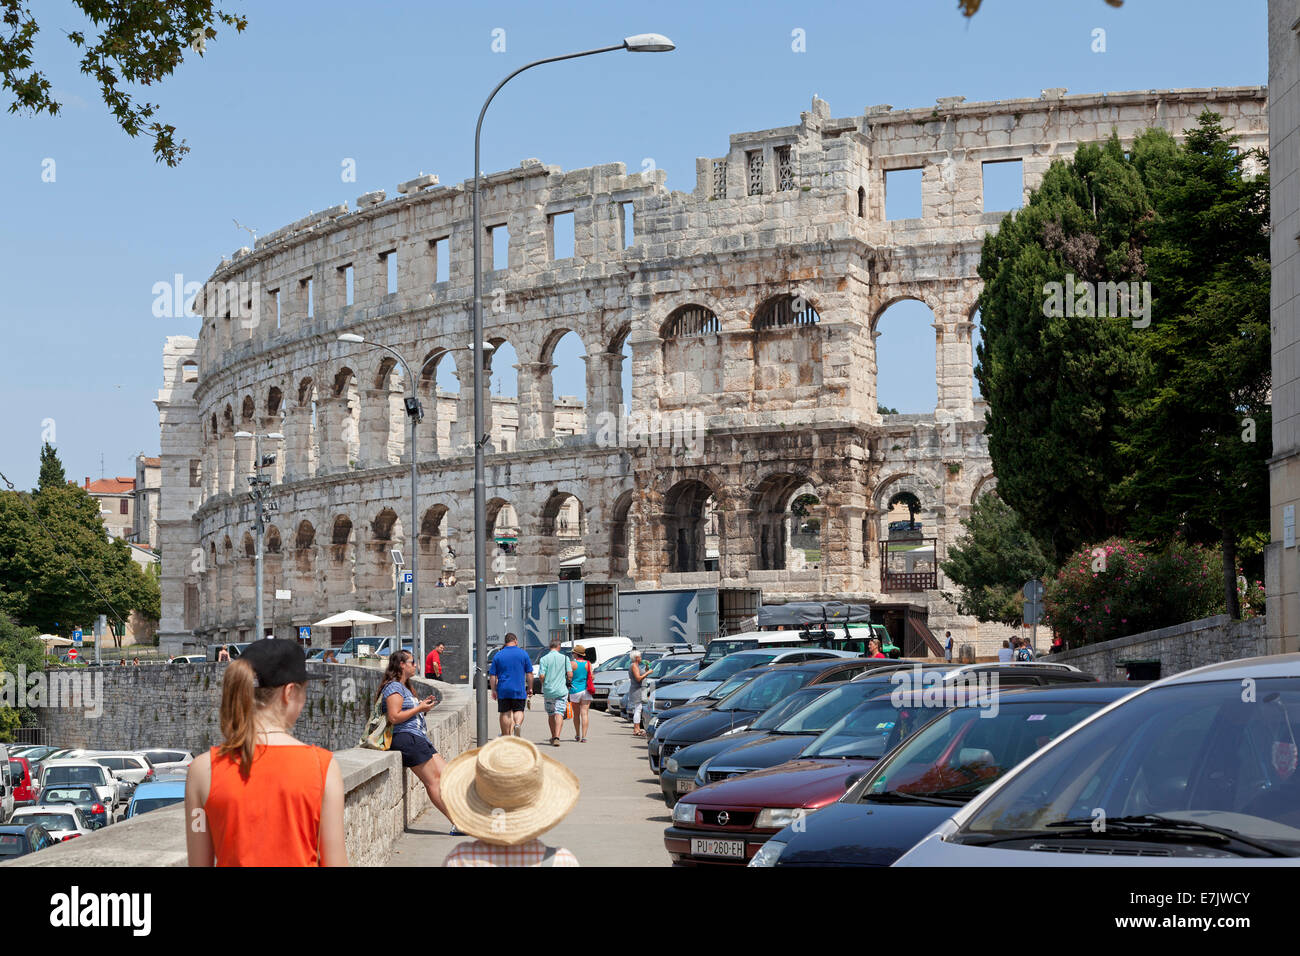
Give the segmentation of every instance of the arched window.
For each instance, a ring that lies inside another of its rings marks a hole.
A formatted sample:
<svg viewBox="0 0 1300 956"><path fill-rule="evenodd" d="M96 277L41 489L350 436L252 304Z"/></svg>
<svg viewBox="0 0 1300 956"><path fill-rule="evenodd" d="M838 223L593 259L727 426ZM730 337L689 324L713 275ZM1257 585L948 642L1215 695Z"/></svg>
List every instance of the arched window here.
<svg viewBox="0 0 1300 956"><path fill-rule="evenodd" d="M857 192L857 214L859 218L865 218L865 209L866 193L865 188L860 186Z"/></svg>
<svg viewBox="0 0 1300 956"><path fill-rule="evenodd" d="M717 334L720 330L720 321L713 311L703 306L692 304L680 306L672 312L662 327L661 338L672 339L698 335Z"/></svg>
<svg viewBox="0 0 1300 956"><path fill-rule="evenodd" d="M798 295L788 294L770 299L761 305L755 316L753 326L756 331L760 331L798 326L811 326L819 323L820 317L809 301Z"/></svg>

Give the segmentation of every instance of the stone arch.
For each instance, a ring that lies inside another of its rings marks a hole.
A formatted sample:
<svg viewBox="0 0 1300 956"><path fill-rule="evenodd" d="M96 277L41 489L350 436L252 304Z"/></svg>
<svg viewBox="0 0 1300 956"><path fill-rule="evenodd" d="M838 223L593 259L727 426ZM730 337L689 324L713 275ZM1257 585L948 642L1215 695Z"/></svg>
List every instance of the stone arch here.
<svg viewBox="0 0 1300 956"><path fill-rule="evenodd" d="M245 532L242 540L243 554L245 558L252 559L256 558L256 543L252 532Z"/></svg>
<svg viewBox="0 0 1300 956"><path fill-rule="evenodd" d="M484 403L484 430L491 438L493 451L514 451L524 436L536 437L543 434L540 403L541 395L532 376L524 374L523 360L516 346L507 338L498 336L486 339L494 347L483 354L484 391L489 400ZM463 381L469 385L461 388L462 405L458 412L463 411L467 425L463 433L468 435L472 432L473 350L466 350ZM513 374L513 385L509 382Z"/></svg>
<svg viewBox="0 0 1300 956"><path fill-rule="evenodd" d="M310 520L304 519L299 522L295 531L294 544L294 563L298 571L303 574L309 574L314 570L316 550L316 531ZM303 587L315 582L303 581Z"/></svg>
<svg viewBox="0 0 1300 956"><path fill-rule="evenodd" d="M462 391L457 371L455 350L437 345L425 353L417 379L417 390L424 408L425 418L419 431L420 459L451 454L459 441L460 410L458 406ZM468 350L460 350L465 354L470 354L472 363L472 353Z"/></svg>
<svg viewBox="0 0 1300 956"><path fill-rule="evenodd" d="M934 297L909 292L893 296L873 314L870 327L872 358L875 371L872 383L876 407L893 408L904 414L932 414L940 402L940 370L938 364L938 352L940 340L939 311ZM916 393L922 381L931 384L933 389L922 396Z"/></svg>
<svg viewBox="0 0 1300 956"><path fill-rule="evenodd" d="M531 549L538 560L537 568L543 579L557 579L563 576L563 561L573 559L586 559L585 541L588 525L583 501L573 490L557 487L551 491L537 513L538 537ZM580 560L570 568L582 568Z"/></svg>
<svg viewBox="0 0 1300 956"><path fill-rule="evenodd" d="M716 311L708 305L695 301L681 304L671 311L658 328L660 346L664 405L685 405L697 401L700 396L714 395L722 391L724 350L719 348L717 337L722 332L722 323Z"/></svg>
<svg viewBox="0 0 1300 956"><path fill-rule="evenodd" d="M266 405L266 412L269 417L277 417L281 415L283 410L283 393L280 387L276 386L271 386L268 391Z"/></svg>
<svg viewBox="0 0 1300 956"><path fill-rule="evenodd" d="M792 519L806 516L793 514L791 508L798 495L811 496L816 502L807 517L818 522L817 549L820 550L820 527L824 520L824 498L817 490L815 480L805 473L787 472L770 473L758 483L751 494L750 508L757 570L790 570L792 541L800 530ZM796 563L804 559L802 553L792 561Z"/></svg>
<svg viewBox="0 0 1300 956"><path fill-rule="evenodd" d="M632 489L627 489L616 498L611 508L608 526L610 538L609 553L609 576L614 579L630 577L635 573L635 541L636 527L635 522L629 520L632 505L634 501L634 493Z"/></svg>
<svg viewBox="0 0 1300 956"><path fill-rule="evenodd" d="M287 413L286 433L287 469L292 480L311 477L317 474L319 467L319 413L318 390L312 377L308 375L299 380L296 390L296 403Z"/></svg>
<svg viewBox="0 0 1300 956"><path fill-rule="evenodd" d="M723 500L718 488L704 476L677 481L664 495L664 526L669 572L686 573L718 569L722 564L725 536L721 523ZM709 554L716 549L717 555Z"/></svg>
<svg viewBox="0 0 1300 956"><path fill-rule="evenodd" d="M384 507L371 522L369 538L365 545L368 556L364 589L371 591L391 591L394 584L391 550L395 548L401 549L404 538L401 521L395 510L390 507Z"/></svg>
<svg viewBox="0 0 1300 956"><path fill-rule="evenodd" d="M970 502L973 505L981 497L986 494L992 493L996 493L997 481L996 476L990 472L978 478L971 495Z"/></svg>
<svg viewBox="0 0 1300 956"><path fill-rule="evenodd" d="M431 506L423 513L418 539L420 551L420 581L422 588L444 586L455 570L455 541L449 523L450 508L445 504L439 503Z"/></svg>
<svg viewBox="0 0 1300 956"><path fill-rule="evenodd" d="M371 465L391 465L400 463L406 450L406 417L404 400L407 394L404 370L392 356L384 354L374 369L373 376L368 378L372 387L367 390L362 403L360 422L362 451L361 460Z"/></svg>
<svg viewBox="0 0 1300 956"><path fill-rule="evenodd" d="M706 306L690 303L675 308L660 326L659 335L666 343L680 338L718 334L721 330L721 321L715 312Z"/></svg>
<svg viewBox="0 0 1300 956"><path fill-rule="evenodd" d="M903 287L893 289L879 299L871 309L869 327L872 332L876 331L879 320L888 309L900 302L910 300L919 302L926 306L934 315L939 315L942 309L942 304L938 296L931 290L920 287Z"/></svg>
<svg viewBox="0 0 1300 956"><path fill-rule="evenodd" d="M318 426L325 426L321 442L320 466L325 472L347 470L360 460L360 421L361 401L356 374L351 367L343 366L336 373L331 384L328 411L322 421L318 416Z"/></svg>
<svg viewBox="0 0 1300 956"><path fill-rule="evenodd" d="M276 525L269 525L265 532L264 543L265 551L270 554L278 554L282 552L282 534Z"/></svg>
<svg viewBox="0 0 1300 956"><path fill-rule="evenodd" d="M251 395L245 395L242 401L241 412L241 422L252 422L256 413L256 405L255 401Z"/></svg>
<svg viewBox="0 0 1300 956"><path fill-rule="evenodd" d="M589 391L587 346L581 335L576 329L566 326L553 329L543 340L538 362L531 366L534 387L541 407L544 437L562 437L585 433L587 397ZM524 385L525 374L531 367L520 364L520 385ZM556 394L567 387L577 394L570 395ZM524 387L520 387L521 398L528 390ZM580 354L573 354L576 346ZM568 400L577 399L576 404Z"/></svg>

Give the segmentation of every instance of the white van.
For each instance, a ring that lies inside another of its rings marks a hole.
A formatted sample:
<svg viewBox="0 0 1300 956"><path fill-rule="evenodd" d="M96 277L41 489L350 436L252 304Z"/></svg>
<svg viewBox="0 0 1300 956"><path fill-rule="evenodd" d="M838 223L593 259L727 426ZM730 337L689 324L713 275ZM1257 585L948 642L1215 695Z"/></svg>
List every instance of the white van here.
<svg viewBox="0 0 1300 956"><path fill-rule="evenodd" d="M622 636L586 638L575 642L571 641L562 643L561 652L571 654L575 643L582 646L589 651L594 649L596 653L595 665L598 667L606 661L629 652L633 647L632 639Z"/></svg>

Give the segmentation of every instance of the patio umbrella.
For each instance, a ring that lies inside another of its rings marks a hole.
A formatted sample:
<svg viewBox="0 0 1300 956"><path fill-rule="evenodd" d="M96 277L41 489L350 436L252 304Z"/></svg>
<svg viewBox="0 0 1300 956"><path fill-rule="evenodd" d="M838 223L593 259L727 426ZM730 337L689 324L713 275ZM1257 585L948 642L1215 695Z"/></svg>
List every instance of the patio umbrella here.
<svg viewBox="0 0 1300 956"><path fill-rule="evenodd" d="M366 624L389 623L392 619L355 610L347 610L315 622L312 626L328 627Z"/></svg>
<svg viewBox="0 0 1300 956"><path fill-rule="evenodd" d="M57 635L46 634L44 635L39 635L38 639L44 643L47 649L56 646L68 646L74 643L71 639L62 637Z"/></svg>

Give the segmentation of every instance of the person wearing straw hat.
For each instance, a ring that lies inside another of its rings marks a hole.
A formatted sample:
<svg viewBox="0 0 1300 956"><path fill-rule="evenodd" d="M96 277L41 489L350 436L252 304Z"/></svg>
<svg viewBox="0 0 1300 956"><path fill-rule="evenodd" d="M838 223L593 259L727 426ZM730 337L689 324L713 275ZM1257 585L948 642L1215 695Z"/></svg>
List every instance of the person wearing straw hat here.
<svg viewBox="0 0 1300 956"><path fill-rule="evenodd" d="M538 837L558 824L575 807L580 791L579 780L572 770L552 758L543 756L535 744L523 738L509 736L495 739L482 747L469 750L449 763L442 778L443 794L449 814L458 830L476 838L454 848L444 861L444 867L530 866L579 866L577 859L568 849L545 846Z"/></svg>

